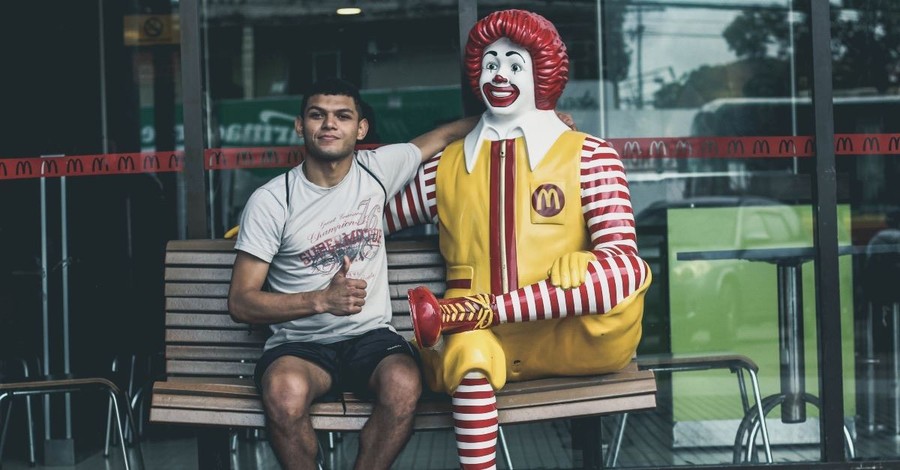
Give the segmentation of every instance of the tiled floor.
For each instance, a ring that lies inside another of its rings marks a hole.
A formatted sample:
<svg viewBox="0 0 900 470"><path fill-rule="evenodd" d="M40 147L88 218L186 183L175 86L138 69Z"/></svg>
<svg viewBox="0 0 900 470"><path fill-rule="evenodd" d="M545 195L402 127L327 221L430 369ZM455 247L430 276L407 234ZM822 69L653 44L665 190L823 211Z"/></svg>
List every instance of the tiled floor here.
<svg viewBox="0 0 900 470"><path fill-rule="evenodd" d="M672 466L691 466L713 464L729 464L732 460L732 449L725 447L700 447L671 449L670 428L664 424L659 415L655 412L631 415L619 459L619 467ZM573 450L569 420L547 422L503 427L515 469L558 469L581 468L581 451ZM183 428L161 428L150 426L142 445L146 470L196 470L196 440ZM394 467L398 469L440 470L457 468L453 437L450 431L417 432ZM25 460L26 452L15 439L15 448L7 448L2 465L3 470L110 470L123 468L121 454L117 447L111 448L111 456L105 459L100 448L81 452L76 466L30 467ZM249 432L240 432L236 450L232 455L234 470L275 470L279 468L267 441ZM860 436L856 439L858 455L870 459L896 458L900 453L900 437L886 431L870 436ZM327 469L352 469L358 435L349 432L336 442L335 450L327 455ZM780 445L776 442L773 451L776 462L811 462L819 459L818 445ZM618 418L604 421L604 440L608 441ZM499 468L507 468L502 456L498 456Z"/></svg>
<svg viewBox="0 0 900 470"><path fill-rule="evenodd" d="M514 466L518 469L557 469L580 468L580 451L571 450L571 441L567 421L561 421L505 427L505 432ZM645 427L636 419L626 436L619 461L619 467L648 466L688 466L731 462L732 455L729 448L698 448L663 451L659 446L661 441L659 431ZM413 438L395 465L396 469L439 470L457 468L452 434L448 431L418 432ZM196 440L188 436L170 437L152 434L141 443L146 469L185 470L196 470ZM104 458L100 449L83 457L76 466L48 467L28 467L23 449L8 449L9 457L3 461L3 470L23 470L31 468L42 470L103 470L123 468L121 455L118 448L112 448L110 458ZM232 454L234 470L278 470L278 465L267 442L254 437L248 433L242 433L239 437L236 451ZM327 455L327 469L351 469L357 443L355 434L346 434L337 442L335 450ZM774 452L777 462L815 461L818 457L818 448L814 446L776 446ZM499 455L499 468L508 468Z"/></svg>

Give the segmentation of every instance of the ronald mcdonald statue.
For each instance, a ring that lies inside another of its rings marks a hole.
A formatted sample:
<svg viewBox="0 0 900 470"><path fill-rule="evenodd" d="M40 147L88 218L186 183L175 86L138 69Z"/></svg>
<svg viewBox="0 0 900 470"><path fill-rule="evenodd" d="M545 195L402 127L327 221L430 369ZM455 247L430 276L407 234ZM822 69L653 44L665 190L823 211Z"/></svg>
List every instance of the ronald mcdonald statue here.
<svg viewBox="0 0 900 470"><path fill-rule="evenodd" d="M462 140L450 144L441 154L423 165L415 179L387 205L386 221L389 232L424 223L437 223L441 252L447 264L447 291L440 301L423 286L410 291L409 298L416 339L422 355L427 383L432 390L448 392L452 397L459 460L463 469L494 469L498 423L494 392L510 381L565 375L588 375L615 371L630 363L641 336L643 297L652 277L648 266L637 254L634 221L625 169L615 150L601 139L569 129L553 111L568 79L568 56L556 28L542 16L520 9L492 13L476 23L468 38L464 64L470 86L488 107L474 129Z"/></svg>

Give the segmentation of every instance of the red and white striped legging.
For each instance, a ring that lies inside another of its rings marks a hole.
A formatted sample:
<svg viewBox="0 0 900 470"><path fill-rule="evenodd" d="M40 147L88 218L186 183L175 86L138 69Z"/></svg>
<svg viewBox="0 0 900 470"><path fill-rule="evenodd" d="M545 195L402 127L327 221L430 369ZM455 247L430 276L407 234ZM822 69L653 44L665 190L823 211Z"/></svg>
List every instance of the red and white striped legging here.
<svg viewBox="0 0 900 470"><path fill-rule="evenodd" d="M473 470L496 469L496 447L498 432L498 417L495 394L490 384L484 375L478 372L470 372L463 379L452 396L453 414L457 447L460 465L463 470Z"/></svg>

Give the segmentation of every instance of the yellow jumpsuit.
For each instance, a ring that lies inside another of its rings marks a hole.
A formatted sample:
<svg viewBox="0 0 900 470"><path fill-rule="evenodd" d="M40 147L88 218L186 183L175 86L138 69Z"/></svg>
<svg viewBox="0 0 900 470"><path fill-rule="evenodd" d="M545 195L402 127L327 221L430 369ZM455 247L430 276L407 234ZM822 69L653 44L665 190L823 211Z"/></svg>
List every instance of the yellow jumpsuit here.
<svg viewBox="0 0 900 470"><path fill-rule="evenodd" d="M567 130L554 144L533 172L529 167L523 138L500 142L501 167L508 171L491 171L492 151L497 166L498 142L483 141L473 172L467 172L462 141L458 141L445 148L438 165L435 185L441 251L447 263L448 288L445 298L488 292L499 294L547 279L551 264L563 254L593 249L581 206L580 166L582 143L587 134ZM604 314L517 323L505 323L489 329L443 336L443 345L422 351L427 384L432 390L452 393L468 371L483 372L495 389L501 389L506 382L561 375L586 375L615 371L625 366L633 356L641 336L643 295L650 283L649 269L647 278L637 291ZM505 266L507 282L498 292L495 276L499 265ZM561 194L541 190L554 187L561 189ZM509 158L516 158L510 167L501 162ZM496 224L497 218L510 221Z"/></svg>

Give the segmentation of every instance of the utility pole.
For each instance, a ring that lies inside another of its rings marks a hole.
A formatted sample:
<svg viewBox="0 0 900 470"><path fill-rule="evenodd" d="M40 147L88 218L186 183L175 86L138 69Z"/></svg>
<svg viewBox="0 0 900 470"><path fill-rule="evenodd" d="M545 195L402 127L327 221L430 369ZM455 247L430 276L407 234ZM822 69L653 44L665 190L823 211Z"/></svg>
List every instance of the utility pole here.
<svg viewBox="0 0 900 470"><path fill-rule="evenodd" d="M636 105L637 109L643 109L643 81L642 58L642 39L645 28L643 23L642 16L643 8L639 3L636 7L636 13L637 25L635 30L636 44L637 91Z"/></svg>

